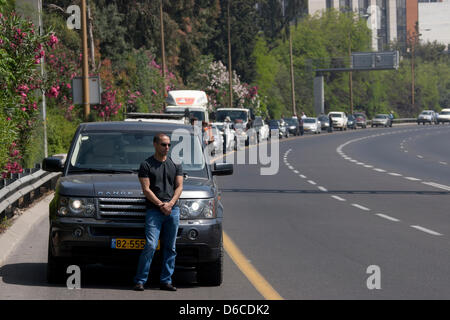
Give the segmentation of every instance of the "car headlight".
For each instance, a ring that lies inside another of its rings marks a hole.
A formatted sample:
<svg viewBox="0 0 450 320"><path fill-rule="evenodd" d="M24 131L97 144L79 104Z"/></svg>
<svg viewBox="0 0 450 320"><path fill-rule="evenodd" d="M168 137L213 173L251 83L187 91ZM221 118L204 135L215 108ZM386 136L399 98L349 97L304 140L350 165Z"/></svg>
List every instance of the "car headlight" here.
<svg viewBox="0 0 450 320"><path fill-rule="evenodd" d="M215 207L214 203L214 199L205 199L191 200L187 200L179 199L180 213L180 219L211 219L216 217Z"/></svg>
<svg viewBox="0 0 450 320"><path fill-rule="evenodd" d="M61 216L74 217L72 216L79 217L85 216L88 217L93 217L95 213L95 206L94 199L88 198L78 198L60 197L59 201L58 210L58 215Z"/></svg>

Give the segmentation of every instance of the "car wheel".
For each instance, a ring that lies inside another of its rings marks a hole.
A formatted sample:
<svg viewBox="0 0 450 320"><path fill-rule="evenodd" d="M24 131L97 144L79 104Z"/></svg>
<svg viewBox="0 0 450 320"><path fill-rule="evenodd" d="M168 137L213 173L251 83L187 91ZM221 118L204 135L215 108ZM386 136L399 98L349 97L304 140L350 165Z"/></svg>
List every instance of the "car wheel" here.
<svg viewBox="0 0 450 320"><path fill-rule="evenodd" d="M223 246L222 243L220 249L219 258L215 261L206 263L202 263L197 266L197 280L200 285L211 286L221 286L223 279Z"/></svg>
<svg viewBox="0 0 450 320"><path fill-rule="evenodd" d="M53 256L52 249L51 240L49 238L47 267L46 272L47 282L51 284L60 284L64 282L67 268L69 264L67 260Z"/></svg>

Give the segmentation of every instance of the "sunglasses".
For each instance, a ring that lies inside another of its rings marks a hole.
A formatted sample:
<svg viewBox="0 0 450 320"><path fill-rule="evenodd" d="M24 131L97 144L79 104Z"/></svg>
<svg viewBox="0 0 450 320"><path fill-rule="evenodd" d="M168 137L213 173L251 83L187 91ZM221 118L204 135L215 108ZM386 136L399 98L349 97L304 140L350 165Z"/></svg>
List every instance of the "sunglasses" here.
<svg viewBox="0 0 450 320"><path fill-rule="evenodd" d="M160 145L163 147L171 147L171 144L170 143L166 144L167 143L161 143Z"/></svg>

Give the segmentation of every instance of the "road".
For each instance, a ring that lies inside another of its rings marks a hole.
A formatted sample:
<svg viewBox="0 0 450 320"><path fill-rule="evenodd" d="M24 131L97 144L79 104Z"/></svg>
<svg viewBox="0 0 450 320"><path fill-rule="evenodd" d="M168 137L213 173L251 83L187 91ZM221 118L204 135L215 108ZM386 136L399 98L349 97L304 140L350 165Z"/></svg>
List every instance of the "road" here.
<svg viewBox="0 0 450 320"><path fill-rule="evenodd" d="M47 250L48 220L43 219L9 257L0 270L0 300L9 299L189 299L198 300L221 299L265 299L271 291L286 299L450 299L450 210L450 126L408 126L350 131L290 138L280 141L279 170L275 176L260 176L260 165L236 165L234 176L218 177L225 209L224 231L253 269L244 268L231 258L229 246L224 262L224 281L221 287L199 287L193 281L193 271L177 271L175 279L179 290L174 293L162 292L154 285L144 292L131 292L131 279L135 270L93 267L84 271L82 290L69 290L64 286L48 285L45 280L45 269ZM255 286L250 278L256 273L270 285L269 291Z"/></svg>

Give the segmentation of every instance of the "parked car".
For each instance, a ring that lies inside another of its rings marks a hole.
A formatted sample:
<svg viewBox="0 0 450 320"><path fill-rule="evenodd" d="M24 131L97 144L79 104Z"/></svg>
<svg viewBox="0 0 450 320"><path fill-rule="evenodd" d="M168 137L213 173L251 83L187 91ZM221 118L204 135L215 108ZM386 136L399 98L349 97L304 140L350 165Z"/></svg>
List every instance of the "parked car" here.
<svg viewBox="0 0 450 320"><path fill-rule="evenodd" d="M252 123L252 128L256 131L257 137L257 141L258 143L261 141L267 140L269 137L269 131L270 131L269 127L262 118L263 117L257 116L256 116Z"/></svg>
<svg viewBox="0 0 450 320"><path fill-rule="evenodd" d="M303 120L304 131L307 132L312 132L315 134L320 134L321 132L321 124L319 120L316 118L308 117Z"/></svg>
<svg viewBox="0 0 450 320"><path fill-rule="evenodd" d="M367 127L367 115L366 117L365 113L359 112L355 113L352 115L354 116L356 120L356 124L358 127L365 128Z"/></svg>
<svg viewBox="0 0 450 320"><path fill-rule="evenodd" d="M296 136L300 135L300 128L299 124L298 119L293 117L294 118L286 118L284 119L288 127L289 134L292 134Z"/></svg>
<svg viewBox="0 0 450 320"><path fill-rule="evenodd" d="M344 113L346 112L331 112L327 115L332 118L333 122L333 128L337 128L341 130L341 131L347 129L347 115Z"/></svg>
<svg viewBox="0 0 450 320"><path fill-rule="evenodd" d="M442 109L437 119L438 124L441 123L450 122L450 109Z"/></svg>
<svg viewBox="0 0 450 320"><path fill-rule="evenodd" d="M350 129L357 129L356 119L353 115L349 115L348 118L347 127Z"/></svg>
<svg viewBox="0 0 450 320"><path fill-rule="evenodd" d="M372 120L372 127L384 126L385 127L392 127L392 121L388 114L377 114Z"/></svg>
<svg viewBox="0 0 450 320"><path fill-rule="evenodd" d="M320 120L321 126L321 130L328 131L329 131L330 123L329 117L326 115L322 115L318 117L319 122Z"/></svg>
<svg viewBox="0 0 450 320"><path fill-rule="evenodd" d="M173 123L159 123L142 121L85 123L80 125L76 132L65 163L58 158L46 158L43 162L43 169L49 172L58 172L62 174L57 183L55 195L49 206L49 220L47 278L50 283L65 281L67 266L85 264L130 264L136 266L141 250L145 244L144 232L146 209L146 201L137 174L140 163L154 153L153 139L156 134L162 132L172 138L171 158L181 162L184 174L183 191L179 200L180 214L180 221L176 244L177 257L176 265L186 267L194 267L197 271L197 281L202 284L219 286L222 282L223 268L223 257L222 224L224 212L215 176L233 174L232 164L218 163L211 165L207 162L199 136L195 135L193 126ZM154 260L160 260L163 252L156 250ZM187 142L180 148L179 144Z"/></svg>
<svg viewBox="0 0 450 320"><path fill-rule="evenodd" d="M437 124L437 120L435 112L432 110L425 110L420 113L417 119L418 126L419 125L422 123L424 126L425 124L426 123L433 124Z"/></svg>
<svg viewBox="0 0 450 320"><path fill-rule="evenodd" d="M272 133L272 130L278 130L279 138L288 137L288 133L285 126L282 125L280 120L269 120L268 126L269 125L270 132L269 136L271 137Z"/></svg>

